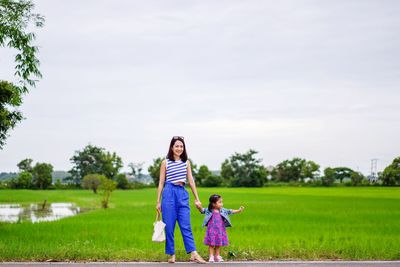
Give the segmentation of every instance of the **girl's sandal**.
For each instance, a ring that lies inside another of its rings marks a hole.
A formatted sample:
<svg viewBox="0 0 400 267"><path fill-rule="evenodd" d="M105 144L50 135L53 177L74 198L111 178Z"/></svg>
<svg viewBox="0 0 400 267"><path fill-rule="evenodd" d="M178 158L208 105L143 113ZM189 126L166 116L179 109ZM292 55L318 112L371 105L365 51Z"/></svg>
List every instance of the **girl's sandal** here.
<svg viewBox="0 0 400 267"><path fill-rule="evenodd" d="M168 259L168 263L175 263L175 255L173 255Z"/></svg>
<svg viewBox="0 0 400 267"><path fill-rule="evenodd" d="M196 253L197 254L192 255L190 259L191 262L195 262L201 264L205 264L206 262L200 255Z"/></svg>

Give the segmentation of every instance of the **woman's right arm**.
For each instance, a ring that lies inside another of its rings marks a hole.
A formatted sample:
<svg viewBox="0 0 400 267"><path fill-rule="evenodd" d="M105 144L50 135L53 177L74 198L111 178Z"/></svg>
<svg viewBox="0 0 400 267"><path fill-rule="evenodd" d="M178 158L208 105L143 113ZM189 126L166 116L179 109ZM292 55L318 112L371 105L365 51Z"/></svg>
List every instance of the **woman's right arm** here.
<svg viewBox="0 0 400 267"><path fill-rule="evenodd" d="M161 198L161 194L164 186L166 173L166 163L164 159L161 164L160 171L159 183L158 188L157 197L157 201L156 208L158 212L162 212L161 209L161 201L160 203Z"/></svg>

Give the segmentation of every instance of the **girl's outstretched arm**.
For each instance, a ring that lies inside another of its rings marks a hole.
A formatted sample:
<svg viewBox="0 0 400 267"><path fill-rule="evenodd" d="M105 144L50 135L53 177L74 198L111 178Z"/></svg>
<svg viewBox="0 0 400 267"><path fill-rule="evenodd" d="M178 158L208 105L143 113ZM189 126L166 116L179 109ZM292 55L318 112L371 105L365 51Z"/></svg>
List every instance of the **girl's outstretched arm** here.
<svg viewBox="0 0 400 267"><path fill-rule="evenodd" d="M232 214L234 214L242 212L244 210L244 206L242 206L237 210L232 210Z"/></svg>

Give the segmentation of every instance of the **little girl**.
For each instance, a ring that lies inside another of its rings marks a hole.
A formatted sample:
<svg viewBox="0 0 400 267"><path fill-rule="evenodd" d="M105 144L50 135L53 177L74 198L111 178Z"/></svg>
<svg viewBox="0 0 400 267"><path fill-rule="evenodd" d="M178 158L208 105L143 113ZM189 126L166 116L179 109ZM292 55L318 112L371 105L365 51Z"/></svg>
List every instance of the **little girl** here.
<svg viewBox="0 0 400 267"><path fill-rule="evenodd" d="M219 194L214 194L210 196L208 209L198 206L199 211L203 214L205 214L205 216L202 227L207 226L206 234L204 240L204 244L209 246L209 262L220 262L224 261L220 254L220 246L228 246L228 240L226 231L226 227L232 227L230 220L229 215L239 213L243 211L245 207L241 206L238 210L227 209L223 208L222 198ZM215 257L213 256L215 251Z"/></svg>

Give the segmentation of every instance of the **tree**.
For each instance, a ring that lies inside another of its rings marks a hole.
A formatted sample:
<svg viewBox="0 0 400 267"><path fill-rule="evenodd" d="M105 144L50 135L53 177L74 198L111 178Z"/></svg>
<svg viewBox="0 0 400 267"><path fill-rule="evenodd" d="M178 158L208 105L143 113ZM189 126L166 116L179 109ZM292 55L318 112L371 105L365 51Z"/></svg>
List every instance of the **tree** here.
<svg viewBox="0 0 400 267"><path fill-rule="evenodd" d="M62 189L63 187L61 180L62 179L56 179L56 182L54 184L55 189Z"/></svg>
<svg viewBox="0 0 400 267"><path fill-rule="evenodd" d="M52 177L53 167L51 164L45 163L37 163L33 168L32 172L33 174L33 183L35 187L41 189L45 189L49 187L52 183Z"/></svg>
<svg viewBox="0 0 400 267"><path fill-rule="evenodd" d="M159 158L153 159L153 164L148 167L148 171L154 182L154 184L157 188L159 184L159 182L160 170L162 161L165 159L161 157L157 157Z"/></svg>
<svg viewBox="0 0 400 267"><path fill-rule="evenodd" d="M383 184L389 186L400 185L400 157L398 157L394 159L391 164L386 167L380 176L381 181L382 179Z"/></svg>
<svg viewBox="0 0 400 267"><path fill-rule="evenodd" d="M97 194L97 190L100 185L101 181L101 177L103 177L103 175L99 174L89 174L85 176L82 181L82 187L86 189L90 189L93 190L94 193Z"/></svg>
<svg viewBox="0 0 400 267"><path fill-rule="evenodd" d="M38 48L31 43L35 40L35 33L25 31L32 25L38 28L43 27L44 23L44 17L39 14L33 13L34 5L31 1L21 0L17 1L13 0L0 0L0 47L7 47L18 51L15 57L15 71L14 75L17 77L19 85L14 85L6 81L0 81L0 150L4 145L9 131L14 128L17 123L23 119L22 113L15 109L22 104L22 95L28 93L28 86L35 86L36 82L35 78L42 78L39 68L39 61L36 56Z"/></svg>
<svg viewBox="0 0 400 267"><path fill-rule="evenodd" d="M32 172L33 166L32 168L33 159L28 158L23 160L17 164L18 167L21 172Z"/></svg>
<svg viewBox="0 0 400 267"><path fill-rule="evenodd" d="M8 135L8 132L15 127L17 123L23 119L22 113L14 109L21 104L21 100L19 96L18 89L12 84L5 81L0 81L0 149L2 149L5 144L5 141Z"/></svg>
<svg viewBox="0 0 400 267"><path fill-rule="evenodd" d="M128 189L128 180L125 174L121 173L116 176L117 188L122 189Z"/></svg>
<svg viewBox="0 0 400 267"><path fill-rule="evenodd" d="M305 178L309 178L314 179L319 175L319 170L320 166L312 161L308 161L304 159L296 157L290 160L285 160L280 163L272 170L271 175L274 180L279 181L285 182L294 181L304 181Z"/></svg>
<svg viewBox="0 0 400 267"><path fill-rule="evenodd" d="M17 178L15 177L11 178L8 182L8 187L12 189L19 189L19 185L17 181L18 176Z"/></svg>
<svg viewBox="0 0 400 267"><path fill-rule="evenodd" d="M334 170L332 168L328 167L324 169L324 175L321 180L322 180L322 185L326 186L330 186L334 183L335 179L334 174Z"/></svg>
<svg viewBox="0 0 400 267"><path fill-rule="evenodd" d="M334 177L335 179L340 181L341 184L345 178L351 178L352 173L354 173L355 172L351 169L347 167L337 167L333 169L334 171Z"/></svg>
<svg viewBox="0 0 400 267"><path fill-rule="evenodd" d="M356 171L352 172L350 176L352 183L352 185L356 186L361 184L362 180L365 178L363 174L360 172L354 172Z"/></svg>
<svg viewBox="0 0 400 267"><path fill-rule="evenodd" d="M223 178L220 176L214 175L212 174L208 176L203 180L202 181L202 186L207 187L216 187L221 186L223 182Z"/></svg>
<svg viewBox="0 0 400 267"><path fill-rule="evenodd" d="M225 159L223 163L221 165L221 171L220 173L222 178L226 180L226 182L230 182L230 181L234 176L234 172L232 167L230 163L230 159Z"/></svg>
<svg viewBox="0 0 400 267"><path fill-rule="evenodd" d="M259 152L251 149L249 151L243 154L238 153L234 153L231 157L223 162L221 166L221 175L225 180L230 180L231 186L238 187L242 186L249 187L258 187L263 186L266 181L267 173L266 169L261 163L262 159L257 159L253 156Z"/></svg>
<svg viewBox="0 0 400 267"><path fill-rule="evenodd" d="M142 173L144 162L139 162L141 163L129 163L128 167L132 170L131 171L129 174L133 176L138 179L140 179L142 177Z"/></svg>
<svg viewBox="0 0 400 267"><path fill-rule="evenodd" d="M291 160L285 160L276 165L276 166L272 172L272 176L274 180L283 182L296 181L300 179L302 170L305 160L300 158L294 158Z"/></svg>
<svg viewBox="0 0 400 267"><path fill-rule="evenodd" d="M111 195L112 191L113 191L116 189L117 183L114 181L113 181L102 175L100 178L101 181L99 189L103 191L102 207L104 208L108 208L109 199Z"/></svg>
<svg viewBox="0 0 400 267"><path fill-rule="evenodd" d="M339 180L341 184L343 180L343 179L347 178L351 179L352 175L354 172L353 170L347 167L337 167L333 168L327 167L324 171L324 175L323 184L324 182L324 178L327 183L332 183L336 180ZM359 179L360 178L355 175L354 177L355 179Z"/></svg>
<svg viewBox="0 0 400 267"><path fill-rule="evenodd" d="M114 153L107 152L104 148L94 146L89 144L81 151L76 151L74 156L70 160L74 166L69 172L71 176L67 180L71 181L77 185L81 184L83 177L89 174L95 174L93 173L101 174L113 180L123 165L122 163L122 159Z"/></svg>
<svg viewBox="0 0 400 267"><path fill-rule="evenodd" d="M115 152L111 153L106 151L103 155L102 166L102 173L107 177L111 177L109 178L113 179L118 175L119 171L123 166L122 160Z"/></svg>
<svg viewBox="0 0 400 267"><path fill-rule="evenodd" d="M316 163L310 160L309 161L305 161L302 169L300 178L303 182L305 178L309 178L314 179L320 176L320 166Z"/></svg>
<svg viewBox="0 0 400 267"><path fill-rule="evenodd" d="M33 184L33 177L32 173L31 173L27 171L24 171L20 173L17 179L18 188L21 188L28 189L32 188Z"/></svg>
<svg viewBox="0 0 400 267"><path fill-rule="evenodd" d="M211 170L210 172L208 168L206 165L201 165L199 168L199 169L196 176L195 175L196 184L201 186L205 180L211 176L212 176Z"/></svg>

